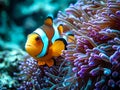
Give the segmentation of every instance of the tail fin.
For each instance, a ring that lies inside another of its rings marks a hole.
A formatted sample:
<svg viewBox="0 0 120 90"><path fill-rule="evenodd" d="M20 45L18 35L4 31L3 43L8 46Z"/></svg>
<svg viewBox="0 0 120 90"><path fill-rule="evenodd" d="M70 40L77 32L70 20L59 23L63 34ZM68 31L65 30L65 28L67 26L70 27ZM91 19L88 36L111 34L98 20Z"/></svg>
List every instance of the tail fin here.
<svg viewBox="0 0 120 90"><path fill-rule="evenodd" d="M73 34L68 34L67 38L67 42L71 43L75 41L75 38Z"/></svg>

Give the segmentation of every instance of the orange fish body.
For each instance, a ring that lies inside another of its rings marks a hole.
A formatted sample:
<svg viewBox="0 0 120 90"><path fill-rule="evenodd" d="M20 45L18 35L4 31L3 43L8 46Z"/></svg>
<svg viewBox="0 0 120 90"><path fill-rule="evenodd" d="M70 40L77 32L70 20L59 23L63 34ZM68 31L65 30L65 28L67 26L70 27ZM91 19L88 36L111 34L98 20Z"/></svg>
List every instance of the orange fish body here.
<svg viewBox="0 0 120 90"><path fill-rule="evenodd" d="M60 25L58 30L53 26L53 22L51 17L48 17L45 21L43 26L42 26L34 31L34 32L29 35L28 36L28 37L25 47L26 50L29 54L30 55L38 61L38 65L43 65L47 64L49 67L54 65L54 62L52 58L56 56L60 56L62 52L62 50L65 50L67 44L66 40L60 37L62 32L64 31L62 29Z"/></svg>

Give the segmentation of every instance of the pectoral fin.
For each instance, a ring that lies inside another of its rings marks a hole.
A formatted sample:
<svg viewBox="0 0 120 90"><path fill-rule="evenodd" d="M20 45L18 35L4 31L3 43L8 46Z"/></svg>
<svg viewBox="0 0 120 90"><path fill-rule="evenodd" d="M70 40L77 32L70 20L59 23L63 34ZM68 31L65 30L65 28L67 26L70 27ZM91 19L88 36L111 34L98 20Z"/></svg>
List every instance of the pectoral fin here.
<svg viewBox="0 0 120 90"><path fill-rule="evenodd" d="M42 66L40 65L45 65L45 61L43 60L39 60L38 63L38 65Z"/></svg>
<svg viewBox="0 0 120 90"><path fill-rule="evenodd" d="M52 59L48 59L50 60L46 60L45 63L50 67L54 65L54 60Z"/></svg>
<svg viewBox="0 0 120 90"><path fill-rule="evenodd" d="M58 27L58 30L61 35L63 34L63 25L61 23Z"/></svg>
<svg viewBox="0 0 120 90"><path fill-rule="evenodd" d="M67 43L65 39L61 38L60 38L56 40L51 47L52 51L52 55L55 56L60 56L62 52L62 50L65 50L66 48Z"/></svg>

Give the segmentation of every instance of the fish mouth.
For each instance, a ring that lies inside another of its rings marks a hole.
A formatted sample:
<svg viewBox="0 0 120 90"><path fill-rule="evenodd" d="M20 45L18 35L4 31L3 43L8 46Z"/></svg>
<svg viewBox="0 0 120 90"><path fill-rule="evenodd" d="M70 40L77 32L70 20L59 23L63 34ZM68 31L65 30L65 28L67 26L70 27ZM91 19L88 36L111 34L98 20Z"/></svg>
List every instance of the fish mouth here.
<svg viewBox="0 0 120 90"><path fill-rule="evenodd" d="M32 46L29 44L25 45L28 46Z"/></svg>
<svg viewBox="0 0 120 90"><path fill-rule="evenodd" d="M29 48L33 45L28 44L27 45L26 43L25 48Z"/></svg>
<svg viewBox="0 0 120 90"><path fill-rule="evenodd" d="M25 47L26 46L33 46L29 43L26 43Z"/></svg>

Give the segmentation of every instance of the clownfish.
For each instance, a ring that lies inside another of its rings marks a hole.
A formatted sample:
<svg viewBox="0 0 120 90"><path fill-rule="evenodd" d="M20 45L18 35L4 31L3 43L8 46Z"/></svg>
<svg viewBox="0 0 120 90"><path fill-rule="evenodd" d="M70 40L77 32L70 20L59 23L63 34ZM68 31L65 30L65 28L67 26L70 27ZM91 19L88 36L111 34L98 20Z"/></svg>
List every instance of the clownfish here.
<svg viewBox="0 0 120 90"><path fill-rule="evenodd" d="M54 62L53 57L57 57L61 55L63 49L64 51L66 48L67 43L65 39L61 37L61 35L63 32L63 30L62 25L59 25L58 28L55 28L53 24L53 21L51 17L47 17L47 18L44 22L44 24L40 27L38 28L30 34L28 36L25 46L25 48L29 55L33 57L33 58L37 60L39 66L40 65L48 65L49 67L54 65Z"/></svg>

